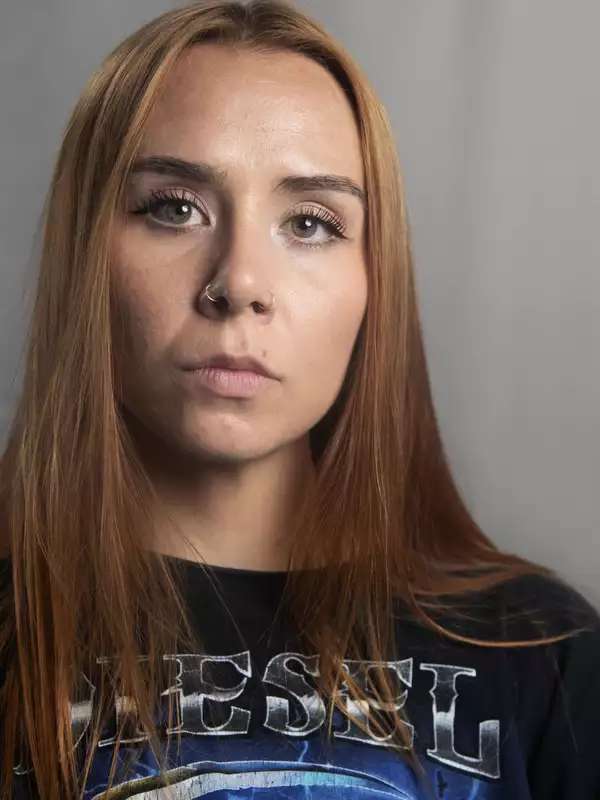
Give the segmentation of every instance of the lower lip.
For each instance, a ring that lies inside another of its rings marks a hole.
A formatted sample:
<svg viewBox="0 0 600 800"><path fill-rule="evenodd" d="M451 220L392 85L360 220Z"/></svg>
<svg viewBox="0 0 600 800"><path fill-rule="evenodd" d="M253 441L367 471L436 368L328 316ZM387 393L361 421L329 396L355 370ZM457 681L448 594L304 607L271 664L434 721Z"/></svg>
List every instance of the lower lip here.
<svg viewBox="0 0 600 800"><path fill-rule="evenodd" d="M251 397L257 394L271 379L264 375L251 371L230 369L215 367L203 367L198 369L187 370L190 380L210 390L219 395L227 397Z"/></svg>

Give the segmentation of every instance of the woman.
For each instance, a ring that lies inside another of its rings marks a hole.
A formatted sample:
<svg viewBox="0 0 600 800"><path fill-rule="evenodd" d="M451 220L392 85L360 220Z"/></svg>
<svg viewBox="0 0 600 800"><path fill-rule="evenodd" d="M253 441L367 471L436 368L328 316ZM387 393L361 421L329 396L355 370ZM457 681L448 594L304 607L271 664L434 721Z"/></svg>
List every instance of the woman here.
<svg viewBox="0 0 600 800"><path fill-rule="evenodd" d="M279 0L232 3L213 0L168 12L131 35L110 54L88 83L67 125L47 201L39 282L28 342L24 385L1 464L4 557L2 620L2 797L347 798L592 798L600 793L600 769L592 751L600 701L600 620L590 604L549 569L497 549L465 509L448 468L434 413L417 310L407 219L398 164L387 116L359 68L318 24Z"/></svg>

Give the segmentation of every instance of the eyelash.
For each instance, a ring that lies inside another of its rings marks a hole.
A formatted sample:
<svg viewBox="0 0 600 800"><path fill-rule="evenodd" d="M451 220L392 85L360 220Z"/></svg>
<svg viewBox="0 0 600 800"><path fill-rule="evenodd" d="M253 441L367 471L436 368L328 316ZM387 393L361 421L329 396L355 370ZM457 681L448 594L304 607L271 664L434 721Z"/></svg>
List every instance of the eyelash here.
<svg viewBox="0 0 600 800"><path fill-rule="evenodd" d="M303 247L318 248L333 244L336 239L346 239L345 232L346 227L342 219L331 212L321 208L304 206L298 212L287 219L286 223L298 217L304 217L316 219L327 228L333 236L325 242L313 243L300 241L299 246ZM131 213L138 215L147 215L163 205L182 203L188 203L203 214L204 212L193 195L189 195L185 190L170 190L154 190L133 209ZM157 223L159 227L168 229L177 235L186 233L190 230L182 226L174 226Z"/></svg>

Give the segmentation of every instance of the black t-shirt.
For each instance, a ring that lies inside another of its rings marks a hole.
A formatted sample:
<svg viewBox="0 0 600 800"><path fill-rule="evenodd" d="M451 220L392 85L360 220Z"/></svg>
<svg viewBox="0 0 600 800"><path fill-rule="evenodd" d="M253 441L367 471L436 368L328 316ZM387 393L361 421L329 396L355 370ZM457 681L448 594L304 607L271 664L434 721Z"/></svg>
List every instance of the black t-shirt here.
<svg viewBox="0 0 600 800"><path fill-rule="evenodd" d="M486 594L472 595L468 613L471 621L446 623L453 630L486 639L533 638L532 629L525 624L522 608L538 609L533 618L548 619L547 635L585 624L588 629L556 644L531 647L480 647L450 640L420 626L398 608L396 623L399 658L386 663L398 684L397 700L433 794L427 794L424 783L401 757L375 736L369 736L336 711L333 720L333 740L326 742L324 704L313 689L319 661L315 653L301 653L283 615L275 615L287 574L211 567L218 593L200 565L184 561L185 597L204 644L203 652L164 654L178 663L177 684L167 690L176 693L182 746L169 765L170 789L175 800L272 800L276 799L417 800L432 797L442 800L600 800L600 616L581 595L562 582L540 577L518 578ZM134 765L116 781L115 798L161 799L157 765L148 747L138 740L121 749L122 754L135 753ZM85 799L99 798L107 785L112 748L109 735L97 752L86 788ZM17 800L28 798L26 775L17 776ZM366 663L347 661L347 667L355 678L365 674ZM87 711L83 703L75 711L80 726Z"/></svg>

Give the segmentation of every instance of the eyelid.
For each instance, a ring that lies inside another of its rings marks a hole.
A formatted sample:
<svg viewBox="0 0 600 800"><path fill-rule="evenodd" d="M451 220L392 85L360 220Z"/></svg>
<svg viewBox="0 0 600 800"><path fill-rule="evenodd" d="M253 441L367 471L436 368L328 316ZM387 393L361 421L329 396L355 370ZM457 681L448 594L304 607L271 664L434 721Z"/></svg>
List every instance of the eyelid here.
<svg viewBox="0 0 600 800"><path fill-rule="evenodd" d="M342 235L346 232L347 225L343 216L321 205L303 205L302 207L291 214L288 219L298 216L314 216L326 225L330 224Z"/></svg>
<svg viewBox="0 0 600 800"><path fill-rule="evenodd" d="M140 212L156 201L172 201L187 202L193 205L210 220L210 215L202 199L194 192L186 188L177 186L161 186L147 190L137 201L134 207L133 211Z"/></svg>

